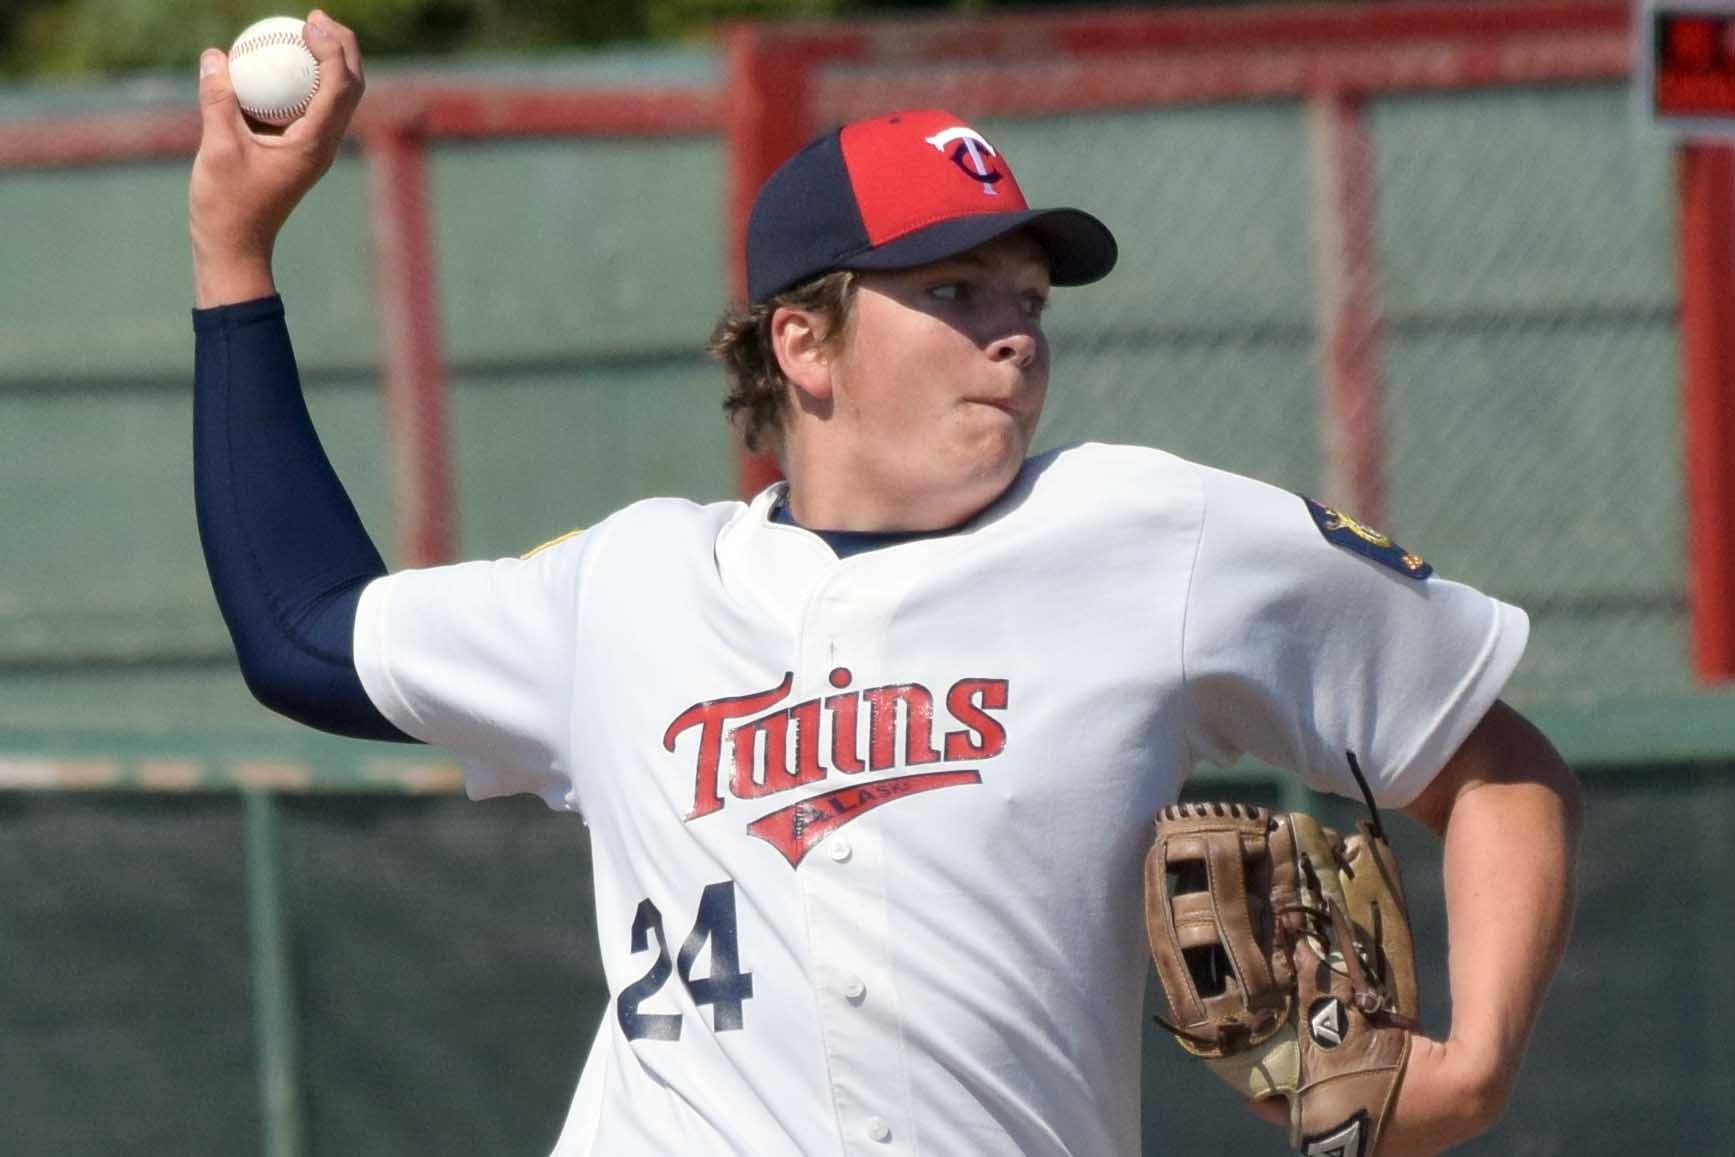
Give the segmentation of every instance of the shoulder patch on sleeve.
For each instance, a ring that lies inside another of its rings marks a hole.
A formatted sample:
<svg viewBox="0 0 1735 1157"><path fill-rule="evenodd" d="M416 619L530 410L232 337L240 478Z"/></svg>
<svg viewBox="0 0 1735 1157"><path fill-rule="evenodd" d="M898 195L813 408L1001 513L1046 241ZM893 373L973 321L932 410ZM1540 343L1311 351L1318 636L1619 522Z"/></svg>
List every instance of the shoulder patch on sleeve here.
<svg viewBox="0 0 1735 1157"><path fill-rule="evenodd" d="M1302 494L1302 499L1319 530L1328 541L1372 560L1410 579L1423 580L1433 574L1433 567L1419 556L1406 550L1382 533L1357 521Z"/></svg>
<svg viewBox="0 0 1735 1157"><path fill-rule="evenodd" d="M520 556L520 561L527 561L537 555L553 547L565 542L582 533L584 528L580 527L565 533L538 545Z"/></svg>

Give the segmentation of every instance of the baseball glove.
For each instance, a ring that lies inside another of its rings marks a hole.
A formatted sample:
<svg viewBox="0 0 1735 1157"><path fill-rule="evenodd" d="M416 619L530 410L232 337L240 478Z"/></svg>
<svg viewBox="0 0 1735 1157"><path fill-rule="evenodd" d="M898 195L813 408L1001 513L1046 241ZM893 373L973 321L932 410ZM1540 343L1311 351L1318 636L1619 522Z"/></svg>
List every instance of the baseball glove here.
<svg viewBox="0 0 1735 1157"><path fill-rule="evenodd" d="M1145 871L1147 933L1173 1022L1157 1019L1188 1050L1247 1097L1286 1096L1290 1106L1290 1144L1311 1157L1372 1157L1396 1095L1417 1026L1418 1004L1411 936L1398 867L1353 754L1350 764L1374 814L1346 840L1308 815L1240 804L1175 804L1160 812Z"/></svg>

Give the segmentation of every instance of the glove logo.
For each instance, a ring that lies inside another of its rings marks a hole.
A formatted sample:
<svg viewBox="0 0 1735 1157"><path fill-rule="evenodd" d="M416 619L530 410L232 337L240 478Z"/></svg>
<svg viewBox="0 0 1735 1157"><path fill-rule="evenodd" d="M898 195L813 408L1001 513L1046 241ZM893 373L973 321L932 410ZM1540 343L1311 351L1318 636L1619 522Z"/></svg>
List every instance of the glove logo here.
<svg viewBox="0 0 1735 1157"><path fill-rule="evenodd" d="M1324 1048L1335 1048L1343 1043L1348 1026L1346 1014L1341 1002L1336 997L1327 997L1315 1002L1308 1014L1309 1031L1313 1041Z"/></svg>
<svg viewBox="0 0 1735 1157"><path fill-rule="evenodd" d="M1328 1134L1318 1135L1304 1139L1300 1152L1307 1157L1363 1157L1366 1137L1367 1112L1361 1111Z"/></svg>

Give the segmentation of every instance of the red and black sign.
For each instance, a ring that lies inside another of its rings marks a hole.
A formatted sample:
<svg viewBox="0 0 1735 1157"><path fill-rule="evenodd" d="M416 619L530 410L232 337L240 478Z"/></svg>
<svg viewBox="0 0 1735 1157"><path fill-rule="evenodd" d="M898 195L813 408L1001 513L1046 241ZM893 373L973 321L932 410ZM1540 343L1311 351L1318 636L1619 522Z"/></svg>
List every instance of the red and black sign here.
<svg viewBox="0 0 1735 1157"><path fill-rule="evenodd" d="M1652 67L1652 107L1658 117L1681 118L1735 118L1735 12L1657 9L1653 14Z"/></svg>

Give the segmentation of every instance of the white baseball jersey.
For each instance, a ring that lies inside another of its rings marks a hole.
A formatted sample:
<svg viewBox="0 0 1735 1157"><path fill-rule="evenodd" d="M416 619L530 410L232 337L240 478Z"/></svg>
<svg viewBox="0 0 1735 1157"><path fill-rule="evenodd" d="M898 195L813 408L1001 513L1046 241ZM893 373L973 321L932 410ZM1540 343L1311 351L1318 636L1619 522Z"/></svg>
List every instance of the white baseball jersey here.
<svg viewBox="0 0 1735 1157"><path fill-rule="evenodd" d="M1354 797L1344 752L1355 751L1383 805L1412 801L1492 703L1525 647L1524 612L1437 576L1373 531L1289 493L1144 448L1086 445L1034 457L1000 500L959 531L838 559L816 535L770 518L779 486L746 503L641 502L531 557L399 573L371 584L359 605L355 653L365 687L382 712L407 733L465 754L472 797L534 791L552 807L581 811L590 828L601 956L611 996L555 1154L783 1156L1129 1155L1139 1151L1141 1005L1147 968L1140 875L1154 817L1196 765L1255 757Z"/></svg>

